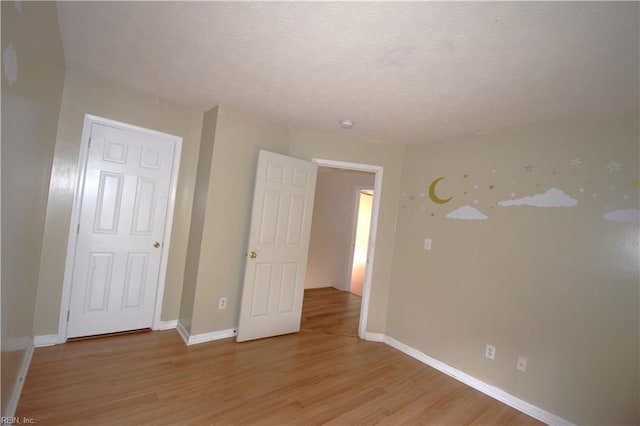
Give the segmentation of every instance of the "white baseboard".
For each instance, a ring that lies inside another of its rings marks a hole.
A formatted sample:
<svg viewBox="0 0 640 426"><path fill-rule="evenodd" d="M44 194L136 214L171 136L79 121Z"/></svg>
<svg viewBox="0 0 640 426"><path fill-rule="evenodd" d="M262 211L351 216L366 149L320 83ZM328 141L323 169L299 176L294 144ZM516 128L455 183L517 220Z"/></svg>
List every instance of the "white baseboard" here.
<svg viewBox="0 0 640 426"><path fill-rule="evenodd" d="M396 340L388 336L384 336L384 343L406 354L479 391L507 405L533 417L547 424L557 426L572 426L570 422L516 397L499 388L488 384L429 356L418 350Z"/></svg>
<svg viewBox="0 0 640 426"><path fill-rule="evenodd" d="M385 336L384 334L380 333L378 333L366 332L364 338L364 339L368 341L379 342L384 342Z"/></svg>
<svg viewBox="0 0 640 426"><path fill-rule="evenodd" d="M237 329L227 329L213 332L205 333L194 335L189 336L187 344L188 345L198 344L221 339L233 337L237 335Z"/></svg>
<svg viewBox="0 0 640 426"><path fill-rule="evenodd" d="M187 345L189 345L188 340L189 342L189 334L182 323L178 320L177 324L176 329L178 333L185 343Z"/></svg>
<svg viewBox="0 0 640 426"><path fill-rule="evenodd" d="M231 329L223 330L212 332L193 335L189 335L189 334L184 327L179 321L176 328L186 345L192 345L202 343L233 337L237 335L237 329Z"/></svg>
<svg viewBox="0 0 640 426"><path fill-rule="evenodd" d="M20 369L13 389L5 411L2 415L3 418L10 417L8 418L14 417L26 378L34 352L34 346L31 340L26 349ZM8 391L3 388L3 392Z"/></svg>
<svg viewBox="0 0 640 426"><path fill-rule="evenodd" d="M57 334L53 334L51 335L45 335L35 336L34 339L34 346L37 347L41 347L52 346L58 344L58 336Z"/></svg>
<svg viewBox="0 0 640 426"><path fill-rule="evenodd" d="M160 321L153 326L152 329L155 330L169 330L177 328L178 320L171 320L167 321Z"/></svg>
<svg viewBox="0 0 640 426"><path fill-rule="evenodd" d="M34 347L43 347L52 346L58 344L65 343L67 339L60 339L57 334L50 335L42 335L34 337ZM169 321L161 321L157 324L152 327L153 330L166 330L175 329L177 325L177 320L171 320Z"/></svg>

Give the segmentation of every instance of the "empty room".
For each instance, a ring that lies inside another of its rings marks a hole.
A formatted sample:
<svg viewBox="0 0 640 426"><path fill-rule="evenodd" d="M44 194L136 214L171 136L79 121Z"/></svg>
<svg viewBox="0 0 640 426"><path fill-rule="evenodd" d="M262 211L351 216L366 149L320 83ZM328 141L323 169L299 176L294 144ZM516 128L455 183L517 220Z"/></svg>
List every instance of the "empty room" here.
<svg viewBox="0 0 640 426"><path fill-rule="evenodd" d="M3 1L1 5L2 74L1 181L1 423L54 425L225 424L282 425L336 424L633 425L640 421L640 2L59 2Z"/></svg>

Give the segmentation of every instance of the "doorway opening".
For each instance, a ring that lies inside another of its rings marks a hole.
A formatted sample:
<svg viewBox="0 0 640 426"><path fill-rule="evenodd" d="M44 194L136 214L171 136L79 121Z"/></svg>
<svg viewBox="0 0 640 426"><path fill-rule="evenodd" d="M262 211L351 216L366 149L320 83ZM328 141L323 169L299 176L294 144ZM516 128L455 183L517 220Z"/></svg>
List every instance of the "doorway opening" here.
<svg viewBox="0 0 640 426"><path fill-rule="evenodd" d="M382 167L369 165L314 159L319 166L309 248L301 329L309 331L355 336L365 339L373 261L382 175Z"/></svg>

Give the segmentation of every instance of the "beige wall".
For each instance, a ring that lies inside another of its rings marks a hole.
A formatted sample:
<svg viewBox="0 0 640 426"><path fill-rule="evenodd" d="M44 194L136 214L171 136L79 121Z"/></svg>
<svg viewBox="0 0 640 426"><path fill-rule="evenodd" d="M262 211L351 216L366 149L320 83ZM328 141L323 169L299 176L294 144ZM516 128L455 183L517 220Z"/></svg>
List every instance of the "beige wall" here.
<svg viewBox="0 0 640 426"><path fill-rule="evenodd" d="M8 404L14 390L26 348L32 343L34 312L49 179L54 149L56 130L64 81L64 59L59 33L55 3L30 3L2 2L2 51L12 45L17 53L17 80L10 85L3 72L2 79L2 279L1 289L2 301L1 414L7 415Z"/></svg>
<svg viewBox="0 0 640 426"><path fill-rule="evenodd" d="M375 252L368 317L367 332L378 333L384 333L386 328L387 306L387 301L391 284L391 267L394 248L394 239L398 207L398 203L404 146L386 143L379 141L358 139L346 136L330 135L312 132L292 131L290 142L290 156L310 160L315 158L383 166L383 177Z"/></svg>
<svg viewBox="0 0 640 426"><path fill-rule="evenodd" d="M606 221L602 215L617 209L638 209L638 122L636 117L629 120L567 123L485 136L431 146L407 146L405 157L386 334L441 361L572 422L583 424L638 424L639 259L637 210L635 222ZM571 207L502 206L497 203L542 193L556 187L578 203ZM446 215L467 204L487 216L486 220L447 219ZM444 205L431 202L428 189L433 180L442 177L434 193L442 198L454 197ZM483 357L486 342L495 345L497 352L494 362ZM515 370L518 355L529 359L526 374ZM434 239L432 251L422 249L426 237Z"/></svg>
<svg viewBox="0 0 640 426"><path fill-rule="evenodd" d="M291 131L284 127L221 105L218 110L202 236L191 319L187 306L180 322L190 323L190 334L194 335L235 328L238 321L251 209L258 152L263 149L304 159L319 158L384 166L384 175L370 307L368 332L384 332L391 262L403 150L402 146L314 133ZM228 297L228 307L223 310L216 309L219 297ZM215 118L209 115L204 124Z"/></svg>
<svg viewBox="0 0 640 426"><path fill-rule="evenodd" d="M135 92L127 88L99 80L79 72L68 70L66 74L57 137L47 212L38 290L35 321L35 335L57 334L67 243L83 121L86 113L183 137L182 151L165 288L161 318L165 320L175 320L178 316L187 247L202 123L202 113L180 105Z"/></svg>
<svg viewBox="0 0 640 426"><path fill-rule="evenodd" d="M260 149L286 154L288 149L288 128L247 115L222 105L218 110L209 181L206 210L204 220L191 328L191 335L235 328L237 324L244 271L245 253L248 238L249 226L258 153ZM217 310L218 299L223 296L228 298L227 309Z"/></svg>
<svg viewBox="0 0 640 426"><path fill-rule="evenodd" d="M373 188L375 174L357 171L319 167L317 180L306 275L305 280L305 288L334 287L343 291L349 291L348 274L352 249L351 245L354 229L354 223L356 186L365 186Z"/></svg>
<svg viewBox="0 0 640 426"><path fill-rule="evenodd" d="M191 217L187 252L179 316L179 321L187 333L191 333L191 322L193 315L197 278L200 260L203 229L208 203L207 199L211 169L212 157L218 114L218 107L204 113L200 146L197 164L196 179Z"/></svg>

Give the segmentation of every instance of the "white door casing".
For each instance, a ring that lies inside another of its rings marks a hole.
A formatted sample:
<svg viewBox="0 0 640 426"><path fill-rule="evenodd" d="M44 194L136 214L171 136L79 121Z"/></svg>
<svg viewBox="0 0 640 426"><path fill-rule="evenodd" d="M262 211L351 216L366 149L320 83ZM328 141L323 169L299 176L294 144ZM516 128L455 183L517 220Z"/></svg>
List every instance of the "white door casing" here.
<svg viewBox="0 0 640 426"><path fill-rule="evenodd" d="M304 285L315 190L317 167L314 163L260 150L257 169L246 263L237 338L237 342L296 332L300 329Z"/></svg>
<svg viewBox="0 0 640 426"><path fill-rule="evenodd" d="M367 253L367 262L365 270L358 335L361 339L372 340L379 340L379 335L367 332L368 317L373 270L377 237L378 220L380 207L383 176L383 167L381 166L315 158L311 160L319 166L341 169L352 170L374 173L375 175L373 189L373 203L369 236L369 241Z"/></svg>
<svg viewBox="0 0 640 426"><path fill-rule="evenodd" d="M168 235L175 191L175 180L181 140L177 137L88 116L85 119L85 131L90 137L74 206L76 233L72 224L68 257L65 284L70 281L67 330L60 330L65 338L99 334L151 327L158 314L159 291L163 290Z"/></svg>

